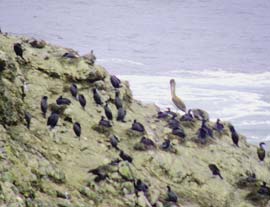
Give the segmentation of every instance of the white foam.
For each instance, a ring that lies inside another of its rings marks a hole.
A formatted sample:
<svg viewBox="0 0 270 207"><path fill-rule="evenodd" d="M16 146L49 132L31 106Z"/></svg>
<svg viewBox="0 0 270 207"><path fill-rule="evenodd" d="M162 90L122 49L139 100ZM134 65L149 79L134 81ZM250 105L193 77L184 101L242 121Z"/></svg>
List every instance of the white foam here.
<svg viewBox="0 0 270 207"><path fill-rule="evenodd" d="M125 64L132 65L141 66L145 65L143 63L134 61L133 60L118 58L111 58L109 59L97 59L97 62L100 63L105 63L109 62L110 63Z"/></svg>

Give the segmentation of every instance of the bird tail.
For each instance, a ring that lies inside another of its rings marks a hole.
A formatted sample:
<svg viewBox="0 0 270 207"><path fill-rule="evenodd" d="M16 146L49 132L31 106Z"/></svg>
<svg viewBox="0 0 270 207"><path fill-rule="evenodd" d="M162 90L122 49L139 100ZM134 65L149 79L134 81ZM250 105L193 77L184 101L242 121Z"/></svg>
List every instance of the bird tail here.
<svg viewBox="0 0 270 207"><path fill-rule="evenodd" d="M221 179L223 180L223 178L221 174L218 174Z"/></svg>

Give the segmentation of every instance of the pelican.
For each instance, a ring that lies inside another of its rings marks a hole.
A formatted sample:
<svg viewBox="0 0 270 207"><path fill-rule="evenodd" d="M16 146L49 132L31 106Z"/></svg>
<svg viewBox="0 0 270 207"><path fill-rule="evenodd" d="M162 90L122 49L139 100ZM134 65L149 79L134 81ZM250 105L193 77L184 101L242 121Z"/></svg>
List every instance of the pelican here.
<svg viewBox="0 0 270 207"><path fill-rule="evenodd" d="M177 96L176 97L175 88L176 84L174 79L171 79L170 81L170 85L172 100L175 106L180 110L186 113L186 106L182 100Z"/></svg>

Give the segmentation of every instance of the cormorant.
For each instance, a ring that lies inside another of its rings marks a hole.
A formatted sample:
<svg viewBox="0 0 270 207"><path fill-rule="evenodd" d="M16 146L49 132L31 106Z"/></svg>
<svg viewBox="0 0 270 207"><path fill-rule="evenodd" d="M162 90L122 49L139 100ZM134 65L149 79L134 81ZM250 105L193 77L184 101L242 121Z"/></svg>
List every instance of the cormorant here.
<svg viewBox="0 0 270 207"><path fill-rule="evenodd" d="M105 114L108 119L111 120L113 119L113 116L111 111L109 107L107 101L104 107Z"/></svg>
<svg viewBox="0 0 270 207"><path fill-rule="evenodd" d="M234 144L238 147L240 146L238 144L239 140L239 136L234 127L235 126L230 125L229 128L231 132L231 137Z"/></svg>
<svg viewBox="0 0 270 207"><path fill-rule="evenodd" d="M264 145L266 144L263 142L262 141L259 145L259 148L257 148L257 154L260 161L264 161L266 153L265 154L265 150L263 146Z"/></svg>
<svg viewBox="0 0 270 207"><path fill-rule="evenodd" d="M167 139L161 144L160 148L161 146L161 149L166 150L170 150L172 146L171 143L172 142L168 139Z"/></svg>
<svg viewBox="0 0 270 207"><path fill-rule="evenodd" d="M114 75L113 74L110 78L111 84L112 84L114 88L120 88L121 86L120 87L121 81Z"/></svg>
<svg viewBox="0 0 270 207"><path fill-rule="evenodd" d="M30 124L32 116L30 116L32 115L28 112L25 113L25 118L27 125L26 125L29 130L30 128Z"/></svg>
<svg viewBox="0 0 270 207"><path fill-rule="evenodd" d="M180 110L186 113L186 106L182 100L177 96L176 95L175 88L176 84L174 79L172 79L170 80L170 84L171 92L172 100L175 106Z"/></svg>
<svg viewBox="0 0 270 207"><path fill-rule="evenodd" d="M64 58L67 58L74 59L79 57L79 55L74 51L70 51L65 53L61 56Z"/></svg>
<svg viewBox="0 0 270 207"><path fill-rule="evenodd" d="M124 121L126 114L126 110L125 109L121 107L121 108L118 109L117 120L118 121L126 122L125 121L125 119Z"/></svg>
<svg viewBox="0 0 270 207"><path fill-rule="evenodd" d="M259 194L269 196L270 194L270 189L267 185L266 187L266 182L262 182L264 183L261 185L259 190L258 191Z"/></svg>
<svg viewBox="0 0 270 207"><path fill-rule="evenodd" d="M115 104L115 105L117 109L122 108L123 108L122 100L121 100L120 96L120 92L117 90L115 93L115 102L114 100Z"/></svg>
<svg viewBox="0 0 270 207"><path fill-rule="evenodd" d="M87 62L88 64L93 65L94 65L94 64L96 60L96 55L95 57L94 53L92 49L90 53L83 56L83 57Z"/></svg>
<svg viewBox="0 0 270 207"><path fill-rule="evenodd" d="M172 191L170 186L167 186L167 199L166 200L170 202L177 203L178 199L178 197L176 193Z"/></svg>
<svg viewBox="0 0 270 207"><path fill-rule="evenodd" d="M129 161L127 162L132 163L133 159L131 156L125 153L121 150L119 154L120 158L121 158L125 161Z"/></svg>
<svg viewBox="0 0 270 207"><path fill-rule="evenodd" d="M59 117L59 116L56 112L52 112L50 116L48 118L47 122L47 126L50 126L50 129L53 129L57 124Z"/></svg>
<svg viewBox="0 0 270 207"><path fill-rule="evenodd" d="M220 124L220 119L217 119L215 127L216 130L221 133L224 129L224 125L221 123Z"/></svg>
<svg viewBox="0 0 270 207"><path fill-rule="evenodd" d="M77 85L73 83L72 85L71 83L70 90L70 91L73 97L76 98L78 93Z"/></svg>
<svg viewBox="0 0 270 207"><path fill-rule="evenodd" d="M208 166L214 176L218 176L222 179L224 178L221 176L219 168L214 164L209 164Z"/></svg>
<svg viewBox="0 0 270 207"><path fill-rule="evenodd" d="M41 106L41 110L44 118L46 118L46 114L48 106L47 99L48 101L48 97L47 96L43 96L41 100L41 104L40 102Z"/></svg>
<svg viewBox="0 0 270 207"><path fill-rule="evenodd" d="M102 105L103 103L101 99L101 97L98 92L96 88L94 88L92 89L93 93L93 96L96 104L98 105Z"/></svg>
<svg viewBox="0 0 270 207"><path fill-rule="evenodd" d="M172 134L178 136L182 138L185 138L186 136L186 135L183 129L179 127L174 128L172 130Z"/></svg>
<svg viewBox="0 0 270 207"><path fill-rule="evenodd" d="M170 110L172 109L169 107L167 107L167 111L166 111L169 115L174 116L176 117L177 115L178 114Z"/></svg>
<svg viewBox="0 0 270 207"><path fill-rule="evenodd" d="M206 143L206 139L208 135L208 133L206 129L202 127L199 129L198 139L199 138L200 139L202 144L205 144Z"/></svg>
<svg viewBox="0 0 270 207"><path fill-rule="evenodd" d="M81 128L80 123L76 122L75 122L73 126L74 133L75 133L77 137L79 137L80 140L81 131Z"/></svg>
<svg viewBox="0 0 270 207"><path fill-rule="evenodd" d="M170 115L165 111L166 112L159 111L157 115L158 120L159 119L163 119L168 117Z"/></svg>
<svg viewBox="0 0 270 207"><path fill-rule="evenodd" d="M70 105L71 103L71 102L68 98L64 98L61 96L59 96L56 101L57 105Z"/></svg>
<svg viewBox="0 0 270 207"><path fill-rule="evenodd" d="M168 122L169 127L173 129L174 128L175 128L179 127L180 123L176 118L178 117L175 115L173 115L173 116Z"/></svg>
<svg viewBox="0 0 270 207"><path fill-rule="evenodd" d="M139 179L137 179L136 183L134 180L134 187L136 191L136 192L140 192L140 191L145 193L145 195L148 191L148 186L143 182Z"/></svg>
<svg viewBox="0 0 270 207"><path fill-rule="evenodd" d="M141 143L148 147L155 147L155 143L150 139L143 136L140 141L140 143Z"/></svg>
<svg viewBox="0 0 270 207"><path fill-rule="evenodd" d="M93 173L91 174L96 175L95 179L93 180L98 183L99 182L106 179L108 176L106 172L105 171L105 170L99 168L95 168L97 169L89 170L88 173Z"/></svg>
<svg viewBox="0 0 270 207"><path fill-rule="evenodd" d="M23 52L22 45L19 43L15 43L13 47L16 55L19 56L24 60L25 60L23 56Z"/></svg>
<svg viewBox="0 0 270 207"><path fill-rule="evenodd" d="M211 128L209 128L206 124L207 121L206 120L202 120L202 123L201 128L204 128L206 131L208 136L209 136L213 138L215 138L213 136L213 132Z"/></svg>
<svg viewBox="0 0 270 207"><path fill-rule="evenodd" d="M83 94L80 94L78 97L79 102L83 109L85 109L86 104L86 100Z"/></svg>
<svg viewBox="0 0 270 207"><path fill-rule="evenodd" d="M184 114L180 119L180 121L193 121L194 120L194 116L193 116L191 108L190 110L189 108L188 113Z"/></svg>
<svg viewBox="0 0 270 207"><path fill-rule="evenodd" d="M110 142L111 146L115 148L117 150L119 150L118 146L119 140L119 138L117 136L113 135L110 137Z"/></svg>
<svg viewBox="0 0 270 207"><path fill-rule="evenodd" d="M131 129L139 132L144 132L145 130L144 126L140 123L136 121L136 118L133 122L132 127Z"/></svg>
<svg viewBox="0 0 270 207"><path fill-rule="evenodd" d="M99 124L101 126L108 128L112 127L111 123L109 122L111 121L105 120L105 118L106 117L102 116L100 121Z"/></svg>

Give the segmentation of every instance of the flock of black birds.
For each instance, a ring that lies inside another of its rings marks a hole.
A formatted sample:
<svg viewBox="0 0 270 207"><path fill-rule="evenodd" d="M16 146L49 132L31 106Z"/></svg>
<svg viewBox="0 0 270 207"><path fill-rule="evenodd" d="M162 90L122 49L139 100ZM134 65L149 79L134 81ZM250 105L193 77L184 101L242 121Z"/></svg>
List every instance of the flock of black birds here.
<svg viewBox="0 0 270 207"><path fill-rule="evenodd" d="M178 120L177 118L177 114L168 108L167 111L162 112L158 112L157 117L159 119L165 119L169 118L168 125L172 130L172 134L181 138L181 139L185 139L186 135L180 124L181 121L192 122L196 119L191 110L186 113ZM220 133L223 133L225 127L218 118L214 128L209 127L206 120L204 118L198 132L198 138L202 144L205 144L208 138L214 138L213 133L213 129ZM118 90L121 86L121 81L116 76L112 75L110 79L112 86L116 89L114 103L118 111L116 120L118 121L125 122L126 111L123 106L123 103L120 97L120 91ZM106 101L104 107L104 111L108 120L106 120L105 116L101 116L101 119L99 123L100 126L108 128L112 127L111 121L113 120L113 114L109 107L108 101ZM119 138L114 135L110 139L111 146L119 151L119 158L132 164L133 158L118 147ZM87 103L83 94L78 94L78 88L76 84L72 83L70 87L70 92L73 97L78 100L84 111ZM59 118L59 112L52 111L47 120L47 125L52 129L57 126ZM136 193L141 191L142 192L147 193L149 187L139 179L134 179L134 186ZM231 133L231 137L234 145L239 148L239 136L233 125L229 125L229 129ZM43 96L40 103L41 111L44 118L46 118L46 114L48 109L48 96ZM167 186L167 201L177 203L178 201L178 196L172 190L170 186ZM103 106L103 101L97 89L93 88L92 90L93 94L93 98L97 106ZM106 179L109 175L100 172L99 168L88 171L98 176L95 179L96 182ZM143 125L135 120L134 120L130 129L144 133L145 129ZM13 47L16 54L18 56L25 60L23 56L23 49L21 43L15 43ZM219 169L215 164L209 164L208 166L214 176L218 176L223 179ZM70 105L72 101L59 95L56 101L57 105ZM258 156L260 161L264 161L265 157L265 151L263 147L264 143L260 143L260 146L257 151ZM270 195L270 188L266 186L264 181L258 192L259 194L266 195ZM75 122L73 125L73 130L76 136L80 138L81 134L81 126L79 122ZM161 149L168 151L172 148L171 141L167 138L160 146ZM150 139L142 136L141 143L147 146L155 147L155 143ZM26 125L28 129L30 129L31 117L31 113L27 112L25 114ZM121 161L118 159L110 163L112 166L117 164ZM71 58L66 53L62 57Z"/></svg>

